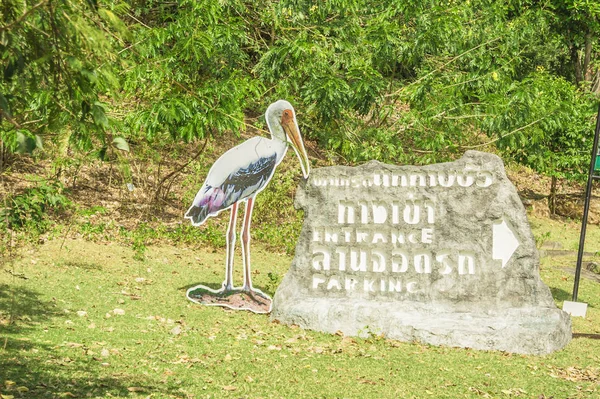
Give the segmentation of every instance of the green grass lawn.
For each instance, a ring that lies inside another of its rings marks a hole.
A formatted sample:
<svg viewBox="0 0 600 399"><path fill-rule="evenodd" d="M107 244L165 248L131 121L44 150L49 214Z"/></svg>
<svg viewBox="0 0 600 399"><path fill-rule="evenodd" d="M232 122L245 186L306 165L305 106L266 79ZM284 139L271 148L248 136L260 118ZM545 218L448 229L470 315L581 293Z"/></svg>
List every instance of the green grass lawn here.
<svg viewBox="0 0 600 399"><path fill-rule="evenodd" d="M224 250L148 247L145 261L135 259L135 251L121 246L67 240L61 250L62 239L56 239L22 253L19 259L0 270L0 398L289 398L600 398L600 339L576 338L563 350L548 356L529 356L390 341L380 337L362 339L323 334L272 323L267 316L193 304L185 298L186 288L199 283L219 285L223 278ZM273 295L277 280L285 273L292 259L288 256L268 252L254 246L255 285ZM588 317L573 319L575 333L600 334L600 284L583 279L579 298L589 303ZM551 288L559 306L571 291L573 276L551 262L543 261L541 276Z"/></svg>
<svg viewBox="0 0 600 399"><path fill-rule="evenodd" d="M531 227L537 242L538 246L552 242L558 243L563 247L559 249L569 251L577 251L579 246L581 222L577 220L563 219L555 219L535 217L530 216L529 219ZM586 231L586 240L585 251L600 254L600 225L588 225Z"/></svg>

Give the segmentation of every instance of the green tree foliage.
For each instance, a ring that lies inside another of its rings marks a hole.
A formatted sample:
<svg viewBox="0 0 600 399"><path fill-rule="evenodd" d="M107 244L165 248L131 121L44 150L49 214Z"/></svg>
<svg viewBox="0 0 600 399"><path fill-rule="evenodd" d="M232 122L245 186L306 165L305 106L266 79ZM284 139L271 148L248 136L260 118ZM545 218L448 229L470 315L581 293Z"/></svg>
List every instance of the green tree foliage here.
<svg viewBox="0 0 600 399"><path fill-rule="evenodd" d="M499 140L499 148L510 158L527 165L549 176L560 178L576 178L582 171L580 166L589 162L588 142L594 137L588 118L593 112L586 98L575 91L572 85L562 78L553 76L546 71L541 70L531 74L509 92L510 103L506 103L487 127L490 132L515 131L516 133ZM531 121L528 126L518 126L526 121ZM527 130L526 134L520 132Z"/></svg>
<svg viewBox="0 0 600 399"><path fill-rule="evenodd" d="M483 148L486 142L498 143L501 148L509 148L508 140L519 139L524 144L529 135L539 135L544 127L562 123L573 109L563 104L550 113L540 116L522 98L536 99L536 92L570 91L577 110L570 118L578 118L577 125L589 123L589 99L559 77L571 78L572 73L561 66L569 51L565 44L568 34L561 35L556 25L560 17L559 9L532 2L496 1L449 2L444 3L424 1L380 2L345 0L324 2L302 1L233 1L224 5L216 0L180 1L168 7L159 2L131 4L136 13L134 24L140 44L129 54L137 67L128 72L126 87L135 93L142 107L130 117L136 130L144 130L150 138L159 133L169 133L171 137L188 140L204 136L209 132L238 131L244 114L259 114L269 101L282 97L290 99L302 111L303 132L319 142L320 146L353 163L373 158L391 162L434 162L451 158L469 148ZM545 79L543 89L534 86L540 68L555 79ZM537 168L541 163L527 162L543 154L517 159ZM548 140L555 142L557 131L548 134ZM530 153L537 153L539 146L530 148ZM584 128L570 128L583 134Z"/></svg>
<svg viewBox="0 0 600 399"><path fill-rule="evenodd" d="M421 152L427 163L468 149L489 148L485 143L496 144L506 157L523 163L541 172L560 177L582 177L590 148L584 140L591 135L594 111L591 97L561 77L561 60L564 54L562 39L553 28L554 16L545 9L525 8L516 12L507 2L477 2L478 6L461 9L465 14L455 14L456 22L445 48L437 48L433 54L424 53L418 67L416 79L407 80L397 92L397 99L410 105L410 109L402 116L404 131L413 136L413 148ZM404 133L399 142L411 143L410 137ZM472 142L479 133L486 133L478 142ZM417 26L416 32L424 31Z"/></svg>
<svg viewBox="0 0 600 399"><path fill-rule="evenodd" d="M117 49L127 35L127 28L118 16L127 10L127 4L115 2L88 0L3 0L0 4L0 116L0 139L9 150L20 152L30 152L37 147L41 147L44 138L51 137L84 150L105 146L110 123L107 113L107 94L114 94L114 88L119 86L118 72L120 64Z"/></svg>
<svg viewBox="0 0 600 399"><path fill-rule="evenodd" d="M599 90L598 62L593 59L594 51L597 55L600 36L600 3L594 0L554 0L537 5L537 1L531 5L547 8L551 15L549 19L552 28L560 39L560 43L564 48L562 59L562 64L556 66L562 75L567 77L578 85L583 82L590 83L594 80L595 90Z"/></svg>
<svg viewBox="0 0 600 399"><path fill-rule="evenodd" d="M495 145L507 157L559 178L582 176L589 141L583 140L591 129L593 100L586 92L591 85L578 85L596 72L598 48L598 5L592 1L481 0L440 2L421 0L390 1L340 0L321 2L306 0L171 0L128 0L127 6L111 0L97 3L66 0L38 3L9 0L3 7L1 34L4 56L11 70L2 82L0 104L3 114L4 139L14 148L33 148L38 134L53 131L52 127L67 127L79 144L106 146L106 131L119 128L133 143L143 138L159 144L180 140L188 141L245 129L248 123L264 129L260 116L269 102L284 97L298 108L302 131L335 159L350 163L373 159L397 163L429 163L452 159L468 149L489 149ZM106 115L108 95L114 105L127 110L119 120L110 120ZM29 87L25 96L17 93L20 82ZM122 138L112 142L124 147Z"/></svg>
<svg viewBox="0 0 600 399"><path fill-rule="evenodd" d="M250 73L252 64L254 40L248 31L253 28L243 18L249 12L243 2L238 1L224 2L208 0L182 0L166 5L161 2L142 2L133 4L134 14L129 17L135 22L131 27L136 37L136 45L126 54L135 66L125 73L124 87L139 103L139 107L127 120L135 131L144 131L149 139L162 139L164 134L173 139L189 141L215 133L238 131L243 127L244 111L255 99L262 96L265 87Z"/></svg>
<svg viewBox="0 0 600 399"><path fill-rule="evenodd" d="M28 229L32 232L39 233L43 233L49 226L48 215L52 213L57 213L63 210L69 206L70 202L64 194L62 185L59 183L52 183L48 184L43 182L38 185L28 189L20 194L7 199L7 206L0 209L0 232L5 234L10 230L15 230Z"/></svg>

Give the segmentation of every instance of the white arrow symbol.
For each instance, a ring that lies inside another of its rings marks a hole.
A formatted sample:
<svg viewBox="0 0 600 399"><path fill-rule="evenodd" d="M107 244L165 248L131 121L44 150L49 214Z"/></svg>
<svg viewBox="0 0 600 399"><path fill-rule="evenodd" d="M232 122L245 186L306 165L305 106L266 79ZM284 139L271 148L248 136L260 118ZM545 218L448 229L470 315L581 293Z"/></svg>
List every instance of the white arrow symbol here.
<svg viewBox="0 0 600 399"><path fill-rule="evenodd" d="M502 268L504 268L511 257L520 244L515 233L509 224L503 219L501 221L493 225L493 241L492 258L495 260L502 260Z"/></svg>

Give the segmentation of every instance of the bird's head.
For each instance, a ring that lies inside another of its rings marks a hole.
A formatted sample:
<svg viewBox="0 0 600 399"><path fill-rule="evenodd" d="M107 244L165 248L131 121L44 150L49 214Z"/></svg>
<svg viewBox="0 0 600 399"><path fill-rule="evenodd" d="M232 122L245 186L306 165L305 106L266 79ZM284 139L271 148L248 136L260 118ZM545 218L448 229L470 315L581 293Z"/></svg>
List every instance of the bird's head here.
<svg viewBox="0 0 600 399"><path fill-rule="evenodd" d="M304 179L308 178L310 171L310 166L308 156L301 137L297 123L294 109L290 103L284 100L280 100L270 105L267 110L265 115L268 126L273 138L289 143L291 145L299 159Z"/></svg>

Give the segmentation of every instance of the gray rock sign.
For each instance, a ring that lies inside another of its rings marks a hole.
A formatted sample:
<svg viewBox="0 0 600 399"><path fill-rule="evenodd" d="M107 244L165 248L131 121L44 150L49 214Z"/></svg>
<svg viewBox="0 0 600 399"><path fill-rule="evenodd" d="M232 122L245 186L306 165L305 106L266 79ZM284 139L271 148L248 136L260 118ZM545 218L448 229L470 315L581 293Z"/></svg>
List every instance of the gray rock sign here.
<svg viewBox="0 0 600 399"><path fill-rule="evenodd" d="M571 340L571 324L569 316L555 306L549 290L540 279L538 270L539 258L523 206L514 187L506 177L502 161L495 155L470 150L459 161L422 167L395 166L372 161L356 168L339 166L317 169L297 192L296 206L305 210L305 220L292 266L274 296L272 318L288 324L296 324L304 328L333 333L339 331L347 335L383 334L389 338L407 341L417 340L425 343L532 354L550 353L565 346Z"/></svg>

